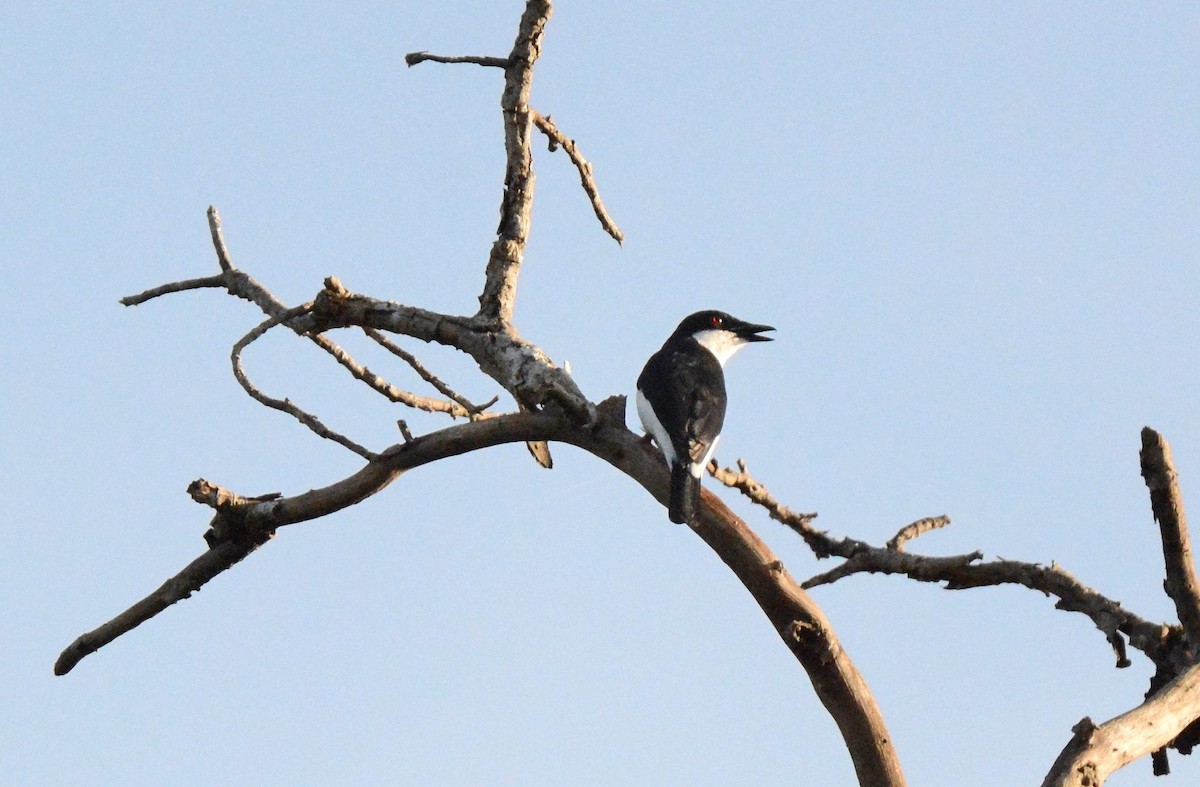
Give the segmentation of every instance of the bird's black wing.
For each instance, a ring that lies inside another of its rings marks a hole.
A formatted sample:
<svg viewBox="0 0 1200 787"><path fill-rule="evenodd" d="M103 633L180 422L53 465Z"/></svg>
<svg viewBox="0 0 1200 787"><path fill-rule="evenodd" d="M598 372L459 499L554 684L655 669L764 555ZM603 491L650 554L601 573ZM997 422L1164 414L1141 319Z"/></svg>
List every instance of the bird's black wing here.
<svg viewBox="0 0 1200 787"><path fill-rule="evenodd" d="M705 375L692 375L692 380L701 379L709 382L694 385L689 396L690 411L686 426L686 432L688 441L685 452L681 452L680 456L687 455L693 464L703 460L720 434L726 410L726 394L722 370L718 362L705 353L693 360L697 364L710 367Z"/></svg>
<svg viewBox="0 0 1200 787"><path fill-rule="evenodd" d="M663 397L660 401L670 401L679 405L656 413L663 427L671 437L676 455L690 463L701 461L720 432L723 425L726 399L723 375L720 365L707 351L691 352L660 351L647 365L642 378L651 378Z"/></svg>
<svg viewBox="0 0 1200 787"><path fill-rule="evenodd" d="M726 400L722 368L712 354L697 345L678 348L665 347L650 357L638 380L637 388L649 397L655 417L671 441L676 463L671 469L670 520L679 523L692 521L699 505L700 487L698 478L691 473L691 465L702 461L719 435L723 423Z"/></svg>

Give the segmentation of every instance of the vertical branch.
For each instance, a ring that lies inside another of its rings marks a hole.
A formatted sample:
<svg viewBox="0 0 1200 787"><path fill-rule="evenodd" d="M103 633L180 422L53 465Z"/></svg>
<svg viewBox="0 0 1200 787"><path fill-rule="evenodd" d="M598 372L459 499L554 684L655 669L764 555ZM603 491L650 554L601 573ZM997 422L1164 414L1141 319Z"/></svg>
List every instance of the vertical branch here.
<svg viewBox="0 0 1200 787"><path fill-rule="evenodd" d="M1146 427L1141 432L1142 446L1140 454L1141 470L1150 494L1153 515L1160 528L1165 564L1164 588L1173 602L1187 638L1193 650L1200 647L1200 582L1197 578L1180 490L1169 444L1156 430Z"/></svg>
<svg viewBox="0 0 1200 787"><path fill-rule="evenodd" d="M534 188L531 147L532 121L529 103L534 63L540 55L544 29L553 11L550 0L528 0L520 22L518 35L505 69L505 88L501 97L506 155L506 175L497 236L490 253L486 269L485 287L480 297L479 318L488 321L511 321L515 299L517 280L528 236Z"/></svg>

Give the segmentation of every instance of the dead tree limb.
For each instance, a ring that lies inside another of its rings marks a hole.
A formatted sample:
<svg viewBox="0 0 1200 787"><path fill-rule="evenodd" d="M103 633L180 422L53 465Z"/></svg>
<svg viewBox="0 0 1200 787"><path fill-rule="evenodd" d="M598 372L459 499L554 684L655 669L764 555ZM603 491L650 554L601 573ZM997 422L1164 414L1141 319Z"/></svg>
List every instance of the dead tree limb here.
<svg viewBox="0 0 1200 787"><path fill-rule="evenodd" d="M311 427L321 423L286 400L269 399L253 388L240 365L240 352L265 331L279 324L317 344L354 376L393 401L472 420L417 437L400 421L403 442L376 453L343 437L340 442L368 459L365 466L349 477L303 494L246 497L201 480L188 487L193 499L216 510L206 535L209 550L128 610L75 640L56 661L55 674L68 673L82 658L186 597L268 541L280 527L333 514L382 490L407 471L427 463L509 442L525 441L547 467L546 441L569 443L615 466L665 504L668 494L667 472L660 456L624 426L624 400L613 397L597 405L537 345L523 338L513 325L516 288L529 234L534 185L531 140L534 124L569 155L603 228L620 241L621 234L604 209L588 163L552 121L530 108L531 80L553 4L548 0L527 0L512 51L506 58L410 53L405 62L471 63L505 70L501 100L506 168L497 236L489 251L478 309L472 316L444 314L351 292L331 276L310 303L290 308L232 263L216 208L208 209L209 228L220 271L217 275L166 284L121 300L127 305L141 304L165 294L218 287L259 307L268 318L233 347L234 374L258 401L289 413ZM1144 705L1097 728L1085 719L1046 782L1058 771L1095 779L1150 750L1191 745L1185 733L1200 712L1200 681L1192 654L1200 636L1200 595L1169 448L1156 433L1144 434L1143 466L1162 536L1169 594L1176 605L1181 626L1160 626L1132 614L1059 567L1003 560L983 561L981 552L952 556L928 556L907 552L908 542L950 522L946 517L929 517L904 526L883 548L850 538L835 539L811 526L815 516L786 509L739 464L739 471L712 469L712 473L797 532L819 557L839 556L845 561L830 571L799 584L765 543L711 492L704 492L702 514L692 528L744 584L809 677L816 692L840 729L862 785L904 785L898 758L880 712L864 680L842 648L829 623L806 589L862 572L897 573L956 589L1014 582L1057 598L1056 607L1085 613L1105 635L1124 667L1126 638L1160 668ZM441 344L467 353L484 373L513 397L519 412L491 415L454 392L391 339L392 335ZM390 349L447 399L434 405L392 387L324 335L337 328L359 328Z"/></svg>

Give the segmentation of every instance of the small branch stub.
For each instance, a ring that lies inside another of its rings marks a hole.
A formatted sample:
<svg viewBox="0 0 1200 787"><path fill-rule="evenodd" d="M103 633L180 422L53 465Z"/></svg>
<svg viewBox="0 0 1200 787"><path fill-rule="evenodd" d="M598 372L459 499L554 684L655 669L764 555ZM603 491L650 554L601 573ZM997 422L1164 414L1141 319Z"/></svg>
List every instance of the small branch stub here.
<svg viewBox="0 0 1200 787"><path fill-rule="evenodd" d="M443 56L421 51L410 53L405 56L405 63L410 67L423 62L434 62L446 64L474 64L486 67L507 68L510 61L506 58L483 56Z"/></svg>

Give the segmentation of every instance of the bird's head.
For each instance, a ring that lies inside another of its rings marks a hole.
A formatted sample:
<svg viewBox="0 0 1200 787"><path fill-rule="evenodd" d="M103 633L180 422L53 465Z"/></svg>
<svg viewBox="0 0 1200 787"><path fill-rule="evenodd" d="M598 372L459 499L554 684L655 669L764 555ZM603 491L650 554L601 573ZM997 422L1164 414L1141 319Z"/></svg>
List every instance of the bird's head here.
<svg viewBox="0 0 1200 787"><path fill-rule="evenodd" d="M678 338L691 337L712 353L722 366L738 349L750 342L772 341L772 337L761 335L763 332L776 330L772 326L749 323L718 310L705 310L690 315L681 322L673 335Z"/></svg>

